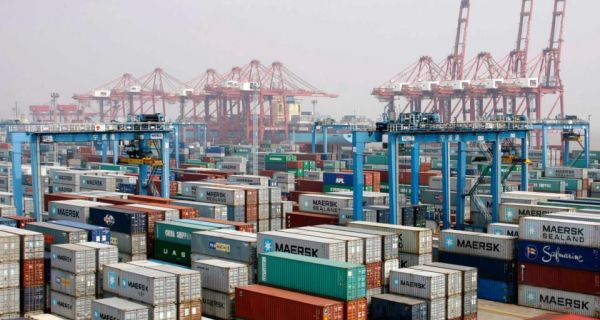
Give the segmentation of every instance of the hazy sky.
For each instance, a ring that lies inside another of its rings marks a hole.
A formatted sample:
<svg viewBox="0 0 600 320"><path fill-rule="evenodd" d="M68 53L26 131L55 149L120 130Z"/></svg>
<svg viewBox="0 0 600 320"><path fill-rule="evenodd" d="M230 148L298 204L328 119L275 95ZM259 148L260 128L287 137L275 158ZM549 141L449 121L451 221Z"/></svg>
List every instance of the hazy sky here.
<svg viewBox="0 0 600 320"><path fill-rule="evenodd" d="M340 94L340 98L322 101L317 105L321 113L339 116L356 112L374 117L382 113L383 105L370 95L371 89L387 80L423 55L432 55L438 62L451 52L455 32L459 0L253 0L249 1L155 0L76 0L0 0L0 108L7 115L17 100L22 111L32 104L48 104L50 91L61 93L60 103L70 103L72 94L86 92L127 72L140 76L159 66L182 81L188 81L211 67L222 73L229 71L232 66L241 66L256 58L266 65L278 60L309 82L326 91ZM568 112L600 119L600 110L596 107L600 86L600 22L595 13L600 11L600 0L568 0L562 74L567 91L566 100ZM472 4L467 50L469 58L481 51L490 51L499 61L515 46L520 0L471 0ZM547 45L550 29L552 0L535 0L530 56L535 56Z"/></svg>

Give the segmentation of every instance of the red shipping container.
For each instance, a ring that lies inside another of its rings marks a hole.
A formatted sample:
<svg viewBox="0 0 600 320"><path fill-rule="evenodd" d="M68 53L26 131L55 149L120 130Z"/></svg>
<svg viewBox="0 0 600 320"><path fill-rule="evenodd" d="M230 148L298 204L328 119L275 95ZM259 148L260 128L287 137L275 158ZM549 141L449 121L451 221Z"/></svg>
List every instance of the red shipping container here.
<svg viewBox="0 0 600 320"><path fill-rule="evenodd" d="M152 203L151 205L153 206L167 208L172 209L176 209L179 211L179 215L180 219L189 219L194 218L198 216L198 211L196 208L190 207L171 204Z"/></svg>
<svg viewBox="0 0 600 320"><path fill-rule="evenodd" d="M275 170L259 170L258 173L258 175L267 177L271 178L276 172L279 172Z"/></svg>
<svg viewBox="0 0 600 320"><path fill-rule="evenodd" d="M593 295L600 295L600 273L596 272L547 266L520 262L518 269L518 278L519 284L523 284L554 289L571 292L576 292Z"/></svg>
<svg viewBox="0 0 600 320"><path fill-rule="evenodd" d="M297 228L307 226L311 226L323 224L338 224L338 217L336 216L320 214L313 213L299 212L290 212L286 214L286 228Z"/></svg>
<svg viewBox="0 0 600 320"><path fill-rule="evenodd" d="M344 320L367 320L367 301L366 297L361 299L358 299L350 301L344 303Z"/></svg>
<svg viewBox="0 0 600 320"><path fill-rule="evenodd" d="M596 318L585 317L587 316L575 315L554 314L546 314L536 317L530 318L527 320L593 320Z"/></svg>
<svg viewBox="0 0 600 320"><path fill-rule="evenodd" d="M288 161L287 164L287 168L290 169L303 169L304 167L304 165L302 161Z"/></svg>
<svg viewBox="0 0 600 320"><path fill-rule="evenodd" d="M44 195L44 210L48 212L48 204L50 201L71 200L90 200L90 198L86 196L78 195L74 194L56 193L47 193L45 194Z"/></svg>
<svg viewBox="0 0 600 320"><path fill-rule="evenodd" d="M317 161L321 160L321 154L319 153L314 153L316 154L310 153L297 153L296 156L297 160L302 161Z"/></svg>
<svg viewBox="0 0 600 320"><path fill-rule="evenodd" d="M382 287L382 280L383 276L382 272L382 262L380 261L366 264L366 275L367 289L372 289Z"/></svg>
<svg viewBox="0 0 600 320"><path fill-rule="evenodd" d="M461 318L464 320L477 320L478 318L477 313L473 314L466 315L463 317Z"/></svg>
<svg viewBox="0 0 600 320"><path fill-rule="evenodd" d="M21 261L21 284L23 288L27 288L37 286L44 285L44 258L40 259L30 259Z"/></svg>
<svg viewBox="0 0 600 320"><path fill-rule="evenodd" d="M258 200L258 189L248 188L242 185L227 185L224 187L232 189L240 189L245 191L245 204L248 205L258 205L259 201Z"/></svg>
<svg viewBox="0 0 600 320"><path fill-rule="evenodd" d="M143 195L128 195L127 199L131 200L145 202L156 203L165 204L169 204L173 201L171 199L167 198L151 196Z"/></svg>
<svg viewBox="0 0 600 320"><path fill-rule="evenodd" d="M288 320L340 320L344 319L344 306L342 302L276 288L258 285L252 285L236 288L235 305L235 316L241 318L248 320L279 320L283 319Z"/></svg>
<svg viewBox="0 0 600 320"><path fill-rule="evenodd" d="M324 185L323 181L312 180L300 179L296 179L295 183L295 187L296 191L320 192L323 192Z"/></svg>
<svg viewBox="0 0 600 320"><path fill-rule="evenodd" d="M250 232L254 232L254 227L252 224L248 223L233 221L231 221L216 219L201 217L192 218L192 220L195 220L209 222L224 224L234 226L235 229L239 231Z"/></svg>
<svg viewBox="0 0 600 320"><path fill-rule="evenodd" d="M256 204L254 205L246 205L245 208L245 222L256 222L258 219L258 205Z"/></svg>
<svg viewBox="0 0 600 320"><path fill-rule="evenodd" d="M4 218L8 218L16 221L17 223L17 227L23 229L24 229L26 224L31 222L35 222L35 219L31 217L19 216L13 215L9 215L7 216L3 216Z"/></svg>
<svg viewBox="0 0 600 320"><path fill-rule="evenodd" d="M176 174L176 177L178 181L184 181L182 182L191 181L200 181L217 178L215 177L217 176L213 174L203 173L197 173L184 172Z"/></svg>

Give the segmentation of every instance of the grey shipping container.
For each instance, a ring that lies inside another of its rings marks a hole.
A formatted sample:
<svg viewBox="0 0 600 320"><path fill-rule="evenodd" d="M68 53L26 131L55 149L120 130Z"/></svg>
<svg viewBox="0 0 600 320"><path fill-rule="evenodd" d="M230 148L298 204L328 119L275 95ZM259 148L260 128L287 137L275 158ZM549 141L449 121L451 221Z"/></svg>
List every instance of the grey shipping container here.
<svg viewBox="0 0 600 320"><path fill-rule="evenodd" d="M82 273L96 272L96 253L94 249L89 247L73 244L63 244L61 245L53 245L51 252L51 267L77 274Z"/></svg>
<svg viewBox="0 0 600 320"><path fill-rule="evenodd" d="M14 234L0 231L0 262L8 262L19 261L21 253L21 242L19 236Z"/></svg>
<svg viewBox="0 0 600 320"><path fill-rule="evenodd" d="M74 221L82 223L89 223L89 209L94 207L105 206L110 206L111 204L104 203L85 200L64 200L62 201L53 201L49 202L48 207L48 212L50 219L67 220Z"/></svg>
<svg viewBox="0 0 600 320"><path fill-rule="evenodd" d="M57 269L52 267L50 281L52 290L74 297L93 296L96 294L96 273L91 273L75 274Z"/></svg>
<svg viewBox="0 0 600 320"><path fill-rule="evenodd" d="M223 319L233 319L234 307L234 302L235 294L223 293L207 289L202 289L202 314L212 317Z"/></svg>
<svg viewBox="0 0 600 320"><path fill-rule="evenodd" d="M341 208L346 208L352 206L352 199L347 197L315 194L300 194L299 201L300 211L307 212L320 213L332 215L338 215Z"/></svg>
<svg viewBox="0 0 600 320"><path fill-rule="evenodd" d="M116 246L95 242L87 242L78 244L79 245L95 249L96 255L96 270L100 272L102 271L105 264L110 264L118 262L118 249Z"/></svg>
<svg viewBox="0 0 600 320"><path fill-rule="evenodd" d="M490 223L487 228L488 233L498 235L504 235L514 237L519 237L519 227L517 224L499 223Z"/></svg>
<svg viewBox="0 0 600 320"><path fill-rule="evenodd" d="M557 219L572 220L579 221L596 222L600 222L600 214L596 213L574 212L559 212L555 213L550 213L543 217L548 218Z"/></svg>
<svg viewBox="0 0 600 320"><path fill-rule="evenodd" d="M527 217L522 219L519 228L520 238L526 240L563 244L596 248L600 248L600 223L594 222L567 220L538 217Z"/></svg>
<svg viewBox="0 0 600 320"><path fill-rule="evenodd" d="M382 278L382 283L385 290L386 291L389 284L389 279L390 271L399 268L399 260L397 259L390 259L384 261L382 266L383 270L382 274L383 280Z"/></svg>
<svg viewBox="0 0 600 320"><path fill-rule="evenodd" d="M97 299L92 302L92 319L95 320L107 319L122 320L149 320L149 309L146 305L135 303L131 301L115 297L111 298Z"/></svg>
<svg viewBox="0 0 600 320"><path fill-rule="evenodd" d="M432 253L418 255L414 254L402 253L399 256L399 267L402 268L407 268L415 266L421 265L432 262Z"/></svg>
<svg viewBox="0 0 600 320"><path fill-rule="evenodd" d="M516 258L516 238L507 236L456 230L443 230L440 235L439 244L439 250L449 252L485 257L503 260L511 260Z"/></svg>
<svg viewBox="0 0 600 320"><path fill-rule="evenodd" d="M123 253L119 252L118 258L118 262L123 263L135 261L140 261L147 260L147 254L140 254L132 255L125 253Z"/></svg>
<svg viewBox="0 0 600 320"><path fill-rule="evenodd" d="M8 288L0 289L0 317L4 319L15 319L11 317L10 318L10 314L15 313L19 314L20 308L20 294L18 286L17 288Z"/></svg>
<svg viewBox="0 0 600 320"><path fill-rule="evenodd" d="M142 233L138 234L128 234L116 232L111 232L111 244L118 247L119 252L124 253L132 255L145 254L147 253L147 235Z"/></svg>
<svg viewBox="0 0 600 320"><path fill-rule="evenodd" d="M20 283L20 262L4 262L0 264L0 288L19 287Z"/></svg>
<svg viewBox="0 0 600 320"><path fill-rule="evenodd" d="M444 274L446 277L446 285L445 283L446 291L446 296L451 297L449 296L456 295L461 295L463 291L463 285L462 272L458 270L449 269L438 267L421 265L417 266L411 267L411 269L426 271L431 272Z"/></svg>
<svg viewBox="0 0 600 320"><path fill-rule="evenodd" d="M596 296L557 290L526 285L519 285L518 290L518 304L524 306L560 312L577 314L596 318L600 316L600 297Z"/></svg>
<svg viewBox="0 0 600 320"><path fill-rule="evenodd" d="M584 179L588 179L588 173L587 169L582 168L564 167L546 167L544 174L545 177L554 178L565 178Z"/></svg>
<svg viewBox="0 0 600 320"><path fill-rule="evenodd" d="M149 305L149 310L150 320L176 320L178 315L177 308L176 304L163 304L159 305Z"/></svg>
<svg viewBox="0 0 600 320"><path fill-rule="evenodd" d="M521 217L530 216L543 216L549 213L555 212L570 211L574 212L577 209L557 206L533 205L529 204L513 203L501 203L499 213L499 221L501 222L518 224Z"/></svg>
<svg viewBox="0 0 600 320"><path fill-rule="evenodd" d="M346 242L342 240L337 240L326 238L291 233L287 233L282 231L271 231L267 232L259 233L257 247L259 253L274 252L285 252L308 256L335 260L345 262L346 260Z"/></svg>
<svg viewBox="0 0 600 320"><path fill-rule="evenodd" d="M18 235L20 238L21 258L26 260L27 259L40 259L44 258L44 236L42 233L29 230L21 229L16 228L2 225L0 225L0 231Z"/></svg>
<svg viewBox="0 0 600 320"><path fill-rule="evenodd" d="M149 209L150 209L163 212L165 216L164 220L167 221L171 221L176 220L180 218L180 214L178 209L170 209L170 208L154 206L150 204L132 204L128 206L135 207Z"/></svg>
<svg viewBox="0 0 600 320"><path fill-rule="evenodd" d="M311 227L301 227L303 228L285 229L282 231L286 232L299 234L325 238L344 241L346 244L346 256L345 261L351 263L364 264L364 245L363 240L359 238L354 236L347 236L329 233L327 229L311 229Z"/></svg>
<svg viewBox="0 0 600 320"><path fill-rule="evenodd" d="M269 203L280 203L282 199L282 192L280 188L278 187L268 187L269 193Z"/></svg>
<svg viewBox="0 0 600 320"><path fill-rule="evenodd" d="M229 189L225 187L202 185L197 185L196 188L196 200L204 202L237 206L241 206L245 205L245 191L241 189Z"/></svg>
<svg viewBox="0 0 600 320"><path fill-rule="evenodd" d="M430 253L432 252L432 233L431 229L396 225L370 222L354 221L347 224L351 227L374 230L393 232L399 236L398 243L399 252L419 254Z"/></svg>
<svg viewBox="0 0 600 320"><path fill-rule="evenodd" d="M397 234L392 232L380 231L368 229L349 227L340 226L336 225L318 225L317 227L323 228L343 231L377 236L381 238L382 258L384 260L395 259L399 257L398 248L398 240L399 238Z"/></svg>
<svg viewBox="0 0 600 320"><path fill-rule="evenodd" d="M201 299L201 289L203 285L201 273L197 271L172 265L162 264L151 261L135 261L129 263L151 269L174 274L177 278L177 302L182 303L191 301Z"/></svg>
<svg viewBox="0 0 600 320"><path fill-rule="evenodd" d="M375 262L382 261L382 244L381 237L376 235L369 234L362 232L354 232L346 231L342 229L336 229L324 228L320 226L315 226L311 227L306 227L301 229L321 231L333 234L341 235L350 236L362 239L363 243L364 263L370 263Z"/></svg>
<svg viewBox="0 0 600 320"><path fill-rule="evenodd" d="M77 298L54 291L51 291L50 302L51 300L50 308L53 313L66 318L74 320L87 320L92 318L91 310L91 304L94 297L83 297Z"/></svg>
<svg viewBox="0 0 600 320"><path fill-rule="evenodd" d="M434 262L426 265L444 268L446 269L457 270L462 272L463 286L463 292L477 291L477 279L478 275L477 268L465 266L444 263L438 262Z"/></svg>
<svg viewBox="0 0 600 320"><path fill-rule="evenodd" d="M227 220L227 205L208 203L194 201L178 200L173 200L172 204L178 205L192 207L198 210L198 216L203 217L223 220Z"/></svg>
<svg viewBox="0 0 600 320"><path fill-rule="evenodd" d="M432 299L443 298L446 296L445 275L439 273L417 270L409 268L404 268L390 271L390 292L426 299Z"/></svg>
<svg viewBox="0 0 600 320"><path fill-rule="evenodd" d="M106 265L104 271L104 278L103 289L109 292L116 293L121 296L148 304L155 305L175 303L177 299L177 278L173 274L141 267L133 265L129 265L125 267L120 264Z"/></svg>
<svg viewBox="0 0 600 320"><path fill-rule="evenodd" d="M223 230L217 231L205 231L192 233L192 239L191 250L192 252L236 261L240 261L246 263L255 264L257 257L257 242L256 238L249 237L243 232L228 233Z"/></svg>
<svg viewBox="0 0 600 320"><path fill-rule="evenodd" d="M80 175L80 188L85 189L93 190L110 191L115 191L117 186L116 182L116 178L108 176L84 175Z"/></svg>
<svg viewBox="0 0 600 320"><path fill-rule="evenodd" d="M199 271L202 275L202 288L204 288L225 293L235 293L235 288L241 286L245 286L249 284L249 277L247 265L230 261L218 259L212 259L208 260L200 260L192 262L192 269Z"/></svg>
<svg viewBox="0 0 600 320"><path fill-rule="evenodd" d="M270 203L269 206L269 217L267 218L273 219L282 217L282 206L281 202L276 202L274 203ZM259 211L260 213L260 209L259 207Z"/></svg>
<svg viewBox="0 0 600 320"><path fill-rule="evenodd" d="M45 250L50 252L50 246L56 244L61 244L87 242L88 238L88 232L84 230L60 225L43 222L34 222L26 224L26 229L43 233L45 236Z"/></svg>

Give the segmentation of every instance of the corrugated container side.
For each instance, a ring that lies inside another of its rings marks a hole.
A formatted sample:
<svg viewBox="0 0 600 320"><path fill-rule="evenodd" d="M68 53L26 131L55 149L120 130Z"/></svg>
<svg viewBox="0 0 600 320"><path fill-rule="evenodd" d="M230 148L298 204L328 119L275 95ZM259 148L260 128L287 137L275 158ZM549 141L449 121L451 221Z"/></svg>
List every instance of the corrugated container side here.
<svg viewBox="0 0 600 320"><path fill-rule="evenodd" d="M147 253L147 246L148 240L146 234L130 234L115 232L111 232L111 244L117 247L120 253L124 253L132 255L145 254Z"/></svg>
<svg viewBox="0 0 600 320"><path fill-rule="evenodd" d="M237 261L239 261L251 264L255 264L256 262L257 243L256 239L244 235L247 233L239 232L237 235L225 233L223 229L218 232L214 231L198 232L192 233L192 243L191 248L192 252Z"/></svg>
<svg viewBox="0 0 600 320"><path fill-rule="evenodd" d="M44 284L44 272L45 274L44 265L44 259L31 259L27 260L23 260L21 263L21 285L23 288L34 287L39 286Z"/></svg>
<svg viewBox="0 0 600 320"><path fill-rule="evenodd" d="M398 244L399 252L418 254L432 253L432 233L431 229L387 224L358 221L353 221L348 223L348 226L358 228L383 231L396 233L399 237Z"/></svg>
<svg viewBox="0 0 600 320"><path fill-rule="evenodd" d="M440 251L452 252L462 254L472 255L496 259L509 260L516 258L516 238L507 236L489 234L455 230L443 230L440 235L439 248Z"/></svg>
<svg viewBox="0 0 600 320"><path fill-rule="evenodd" d="M118 262L118 249L116 246L94 242L88 242L78 244L86 247L93 248L96 252L96 270L100 272L102 271L105 264L110 264Z"/></svg>
<svg viewBox="0 0 600 320"><path fill-rule="evenodd" d="M92 301L92 320L108 319L123 320L129 319L134 320L149 320L149 310L147 306L123 299L114 297L116 298L97 299Z"/></svg>
<svg viewBox="0 0 600 320"><path fill-rule="evenodd" d="M346 243L341 240L337 240L298 234L275 231L259 233L257 247L259 253L278 252L284 252L314 257L330 259L338 261L346 261Z"/></svg>
<svg viewBox="0 0 600 320"><path fill-rule="evenodd" d="M477 286L478 272L477 268L466 266L454 264L450 264L441 262L434 262L425 265L427 265L453 270L457 270L461 272L462 276L463 283L462 288L463 286L463 292L469 292L475 290L477 290Z"/></svg>
<svg viewBox="0 0 600 320"><path fill-rule="evenodd" d="M236 309L235 313L236 317L249 319L276 320L284 318L290 320L303 320L308 319L323 320L327 319L332 320L340 320L344 319L344 308L343 304L337 301L321 298L279 289L262 286L253 285L236 289ZM294 309L294 313L289 311Z"/></svg>
<svg viewBox="0 0 600 320"><path fill-rule="evenodd" d="M483 299L488 300L505 303L515 303L517 300L517 286L516 282L507 282L478 278L478 287L477 291L479 299Z"/></svg>
<svg viewBox="0 0 600 320"><path fill-rule="evenodd" d="M518 275L519 284L531 285L531 286L551 288L564 291L595 295L600 295L600 273L588 271L571 269L527 263L519 262Z"/></svg>
<svg viewBox="0 0 600 320"><path fill-rule="evenodd" d="M201 288L203 287L202 276L200 272L181 267L163 264L152 261L138 261L130 263L132 264L155 270L161 271L173 274L177 277L177 303L186 302L201 299Z"/></svg>
<svg viewBox="0 0 600 320"><path fill-rule="evenodd" d="M600 223L581 221L564 220L533 217L526 217L521 220L519 230L520 238L524 240L538 241L596 248L600 248Z"/></svg>
<svg viewBox="0 0 600 320"><path fill-rule="evenodd" d="M397 259L392 259L388 260L383 261L383 276L382 283L385 291L386 289L388 287L389 283L389 279L390 271L399 268L399 260Z"/></svg>
<svg viewBox="0 0 600 320"><path fill-rule="evenodd" d="M397 319L424 320L427 318L427 302L424 300L403 296L388 294L380 294L372 297L370 309L370 319L378 320Z"/></svg>
<svg viewBox="0 0 600 320"><path fill-rule="evenodd" d="M202 276L202 287L208 289L220 292L230 293L234 293L236 287L244 286L249 284L248 265L217 259L212 259L210 260L200 260L192 262L192 269L200 272Z"/></svg>
<svg viewBox="0 0 600 320"><path fill-rule="evenodd" d="M445 275L431 272L403 268L403 269L392 270L390 273L390 292L426 299L435 299L445 297L446 290L445 285Z"/></svg>
<svg viewBox="0 0 600 320"><path fill-rule="evenodd" d="M177 314L178 312L177 320L203 320L202 313L202 300L195 300L190 302L181 303L177 305Z"/></svg>
<svg viewBox="0 0 600 320"><path fill-rule="evenodd" d="M4 262L0 264L0 288L19 287L20 285L20 270L21 268L19 262Z"/></svg>
<svg viewBox="0 0 600 320"><path fill-rule="evenodd" d="M45 289L44 285L40 285L35 287L25 288L21 288L21 300L20 298L21 306L21 312L25 313L37 311L41 311L45 310L46 304L46 296Z"/></svg>
<svg viewBox="0 0 600 320"><path fill-rule="evenodd" d="M495 280L503 282L516 282L517 278L517 264L516 260L503 260L472 256L447 252L439 252L439 261L445 263L462 265L477 268L478 276L480 278Z"/></svg>
<svg viewBox="0 0 600 320"><path fill-rule="evenodd" d="M401 253L399 256L399 267L402 268L407 268L411 267L425 264L433 262L432 261L432 254L420 254L420 255L405 253Z"/></svg>
<svg viewBox="0 0 600 320"><path fill-rule="evenodd" d="M173 304L161 304L159 305L149 305L150 320L176 320L178 315L177 305Z"/></svg>
<svg viewBox="0 0 600 320"><path fill-rule="evenodd" d="M412 269L444 274L445 278L446 296L450 297L453 295L462 294L463 290L462 285L463 284L462 273L457 270L447 269L438 267L428 266L420 265L422 266L415 266L410 269Z"/></svg>
<svg viewBox="0 0 600 320"><path fill-rule="evenodd" d="M0 290L0 317L7 319L11 319L10 314L15 313L19 314L20 308L20 295L19 288L5 288Z"/></svg>
<svg viewBox="0 0 600 320"><path fill-rule="evenodd" d="M234 304L235 294L224 293L202 288L202 312L206 315L212 317L223 319L232 319L234 314Z"/></svg>
<svg viewBox="0 0 600 320"><path fill-rule="evenodd" d="M523 240L518 241L519 262L527 262L552 266L592 271L593 272L600 272L600 249L549 243L538 242Z"/></svg>
<svg viewBox="0 0 600 320"><path fill-rule="evenodd" d="M53 268L51 271L51 286L52 290L75 297L90 296L94 296L96 293L96 273L79 274L75 274Z"/></svg>
<svg viewBox="0 0 600 320"><path fill-rule="evenodd" d="M74 320L82 320L91 319L92 315L91 309L92 297L85 297L75 298L52 290L50 299L51 301L51 309L52 313Z"/></svg>
<svg viewBox="0 0 600 320"><path fill-rule="evenodd" d="M175 275L164 272L138 267L131 269L122 269L118 275L119 283L119 295L152 305L158 305L162 304L175 303L177 298L177 281ZM109 274L109 278L114 277L114 275ZM113 280L110 278L109 283Z"/></svg>
<svg viewBox="0 0 600 320"><path fill-rule="evenodd" d="M362 240L354 236L350 237L350 236L339 235L330 233L326 230L318 229L311 229L311 227L302 227L304 228L292 229L287 229L282 232L286 232L311 236L321 238L331 239L344 241L346 245L346 256L345 261L348 262L362 264L364 263L364 244Z"/></svg>
<svg viewBox="0 0 600 320"><path fill-rule="evenodd" d="M518 291L518 301L519 305L558 312L577 314L596 318L600 317L600 297L551 289L544 288L525 285L520 285Z"/></svg>
<svg viewBox="0 0 600 320"><path fill-rule="evenodd" d="M96 261L96 253L94 249L89 247L71 244L67 244L63 245L53 245L51 253L51 267L74 273L82 273L95 272L97 264Z"/></svg>

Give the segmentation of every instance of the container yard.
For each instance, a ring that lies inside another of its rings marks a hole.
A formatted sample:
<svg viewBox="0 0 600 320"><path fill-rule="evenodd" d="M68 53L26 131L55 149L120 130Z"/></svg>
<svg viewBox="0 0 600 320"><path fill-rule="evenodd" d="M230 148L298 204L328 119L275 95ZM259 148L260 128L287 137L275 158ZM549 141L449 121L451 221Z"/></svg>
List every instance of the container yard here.
<svg viewBox="0 0 600 320"><path fill-rule="evenodd" d="M580 35L599 30L600 24L582 16L599 8L587 0L435 1L359 4L341 3L300 4L293 10L277 2L243 5L193 3L186 0L159 10L158 4L143 4L146 11L163 15L158 23L142 25L128 4L101 3L74 4L61 9L70 19L45 20L39 15L57 17L56 9L26 0L11 5L0 3L0 34L12 29L27 42L6 37L9 65L0 77L0 105L5 105L0 121L0 319L67 320L373 320L401 319L434 320L600 319L600 151L591 130L594 107L576 107L590 97L578 78L592 78L593 66L586 66L586 77L571 71L592 60L577 46ZM136 72L151 59L172 60L173 74L190 76L198 61L218 65L185 82L159 67L146 74ZM423 55L411 64L404 55L414 48L434 48L447 36L444 59ZM251 53L289 60L265 64L257 59L229 69L223 67ZM310 52L291 41L292 21L311 42ZM496 49L504 47L503 58L471 43L483 37ZM133 71L96 87L109 73L129 64ZM63 44L67 38L69 48L50 64L45 57ZM38 38L23 21L53 35L53 42ZM362 62L344 66L352 75L336 71L336 64L346 64L358 54ZM40 102L37 91L52 90L49 102ZM323 60L320 68L301 63L301 59ZM93 45L66 31L73 29L87 36ZM69 64L85 70L74 80ZM252 28L238 24L249 16L254 20ZM37 80L27 83L13 69ZM197 60L191 65L184 57L191 52ZM99 35L99 27L120 33ZM150 42L138 32L149 28ZM60 73L41 64L64 67ZM346 42L339 33L343 31L352 38ZM330 81L328 91L316 87ZM343 115L333 110L343 103ZM21 101L32 103L24 112ZM212 48L195 46L206 41ZM251 51L251 42L262 44ZM317 40L328 36L326 45Z"/></svg>

